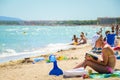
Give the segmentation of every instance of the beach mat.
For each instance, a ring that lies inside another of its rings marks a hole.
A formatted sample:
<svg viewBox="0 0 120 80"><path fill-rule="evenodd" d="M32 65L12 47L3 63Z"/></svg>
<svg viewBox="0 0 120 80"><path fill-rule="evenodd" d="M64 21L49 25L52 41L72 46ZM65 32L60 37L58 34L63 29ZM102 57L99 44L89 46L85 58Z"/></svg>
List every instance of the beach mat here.
<svg viewBox="0 0 120 80"><path fill-rule="evenodd" d="M115 77L119 77L120 79L120 71L114 71L114 72L110 74L106 74L94 73L90 74L89 77L94 79L97 78L104 78Z"/></svg>

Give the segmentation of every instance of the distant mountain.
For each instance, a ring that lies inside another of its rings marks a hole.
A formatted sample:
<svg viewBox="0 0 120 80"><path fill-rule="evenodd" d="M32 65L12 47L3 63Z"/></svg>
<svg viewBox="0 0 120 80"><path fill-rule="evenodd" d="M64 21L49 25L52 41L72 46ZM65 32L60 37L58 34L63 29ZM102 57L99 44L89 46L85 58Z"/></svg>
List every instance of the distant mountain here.
<svg viewBox="0 0 120 80"><path fill-rule="evenodd" d="M21 19L12 17L0 16L0 21L23 21Z"/></svg>

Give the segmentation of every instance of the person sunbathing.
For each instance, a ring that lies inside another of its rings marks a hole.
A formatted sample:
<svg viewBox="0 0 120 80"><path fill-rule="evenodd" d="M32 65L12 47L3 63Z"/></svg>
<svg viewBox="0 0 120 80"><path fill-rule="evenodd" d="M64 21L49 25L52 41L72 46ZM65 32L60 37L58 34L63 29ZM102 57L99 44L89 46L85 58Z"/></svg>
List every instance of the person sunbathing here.
<svg viewBox="0 0 120 80"><path fill-rule="evenodd" d="M101 34L97 40L96 40L94 48L92 48L92 52L94 53L101 54L102 49L101 46L100 42L102 37L102 36Z"/></svg>
<svg viewBox="0 0 120 80"><path fill-rule="evenodd" d="M100 33L99 32L95 32L97 33L93 35L91 45L92 45L92 49L94 49L96 42L100 36Z"/></svg>
<svg viewBox="0 0 120 80"><path fill-rule="evenodd" d="M74 41L70 44L73 45L78 45L78 37L77 39L76 35L73 35L72 41Z"/></svg>
<svg viewBox="0 0 120 80"><path fill-rule="evenodd" d="M87 41L84 35L81 34L80 36L80 40L78 44L78 45L87 43Z"/></svg>
<svg viewBox="0 0 120 80"><path fill-rule="evenodd" d="M102 53L101 57L102 55L102 60L101 60L98 58L99 59L95 58L95 59L89 55L87 55L85 56L85 60L81 63L74 67L75 68L73 69L82 67L86 68L88 66L95 70L96 71L100 73L112 73L116 64L116 58L112 49L108 44L104 43L102 36L99 42L99 44L100 44L102 45L98 46L102 48Z"/></svg>

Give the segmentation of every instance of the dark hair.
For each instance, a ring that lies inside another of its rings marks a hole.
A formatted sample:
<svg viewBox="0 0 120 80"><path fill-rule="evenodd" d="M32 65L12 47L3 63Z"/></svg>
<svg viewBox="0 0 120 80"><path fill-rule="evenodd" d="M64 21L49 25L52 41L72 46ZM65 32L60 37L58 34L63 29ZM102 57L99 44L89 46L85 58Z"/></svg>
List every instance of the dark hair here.
<svg viewBox="0 0 120 80"><path fill-rule="evenodd" d="M112 32L114 32L113 30Z"/></svg>
<svg viewBox="0 0 120 80"><path fill-rule="evenodd" d="M74 39L76 36L77 35L73 35Z"/></svg>
<svg viewBox="0 0 120 80"><path fill-rule="evenodd" d="M105 32L106 35L111 32L108 30Z"/></svg>

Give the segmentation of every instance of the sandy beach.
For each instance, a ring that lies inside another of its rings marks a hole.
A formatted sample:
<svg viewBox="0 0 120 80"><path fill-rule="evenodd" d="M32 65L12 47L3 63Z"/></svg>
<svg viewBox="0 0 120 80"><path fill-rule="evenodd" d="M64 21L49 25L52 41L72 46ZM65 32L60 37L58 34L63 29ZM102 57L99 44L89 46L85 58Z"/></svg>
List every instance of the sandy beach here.
<svg viewBox="0 0 120 80"><path fill-rule="evenodd" d="M23 62L25 63L19 62L20 61L6 63L0 64L0 80L83 80L83 78L81 77L67 78L63 78L63 75L57 76L53 76L49 75L50 70L53 68L53 64L51 63L47 63L45 59L44 61L41 61L34 64L31 63L33 62L27 62L29 63ZM85 47L77 46L74 48L68 50L64 50L56 53L53 53L57 56L65 56L69 59L63 60L58 60L58 64L59 68L61 68L63 71L72 69L74 67L85 59L84 58L85 53L91 50L91 46L89 45L88 45L83 46ZM116 69L120 69L120 60L117 60L117 63L115 67ZM116 78L104 78L104 79L105 80L120 80L120 78L114 77ZM85 69L88 70L92 68L88 67ZM95 79L86 79L89 80L97 80ZM45 56L46 59L49 59L47 58L49 57ZM92 72L95 72L93 69ZM103 79L98 79L99 80L103 80ZM100 58L100 55L96 55L99 56Z"/></svg>
<svg viewBox="0 0 120 80"><path fill-rule="evenodd" d="M120 0L0 0L0 80L120 80L120 8Z"/></svg>

